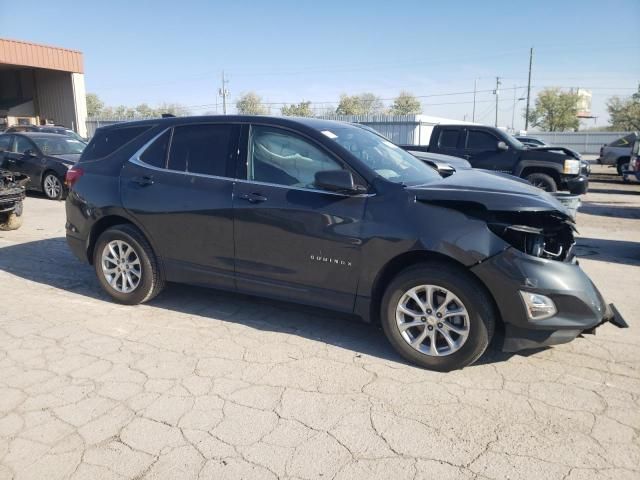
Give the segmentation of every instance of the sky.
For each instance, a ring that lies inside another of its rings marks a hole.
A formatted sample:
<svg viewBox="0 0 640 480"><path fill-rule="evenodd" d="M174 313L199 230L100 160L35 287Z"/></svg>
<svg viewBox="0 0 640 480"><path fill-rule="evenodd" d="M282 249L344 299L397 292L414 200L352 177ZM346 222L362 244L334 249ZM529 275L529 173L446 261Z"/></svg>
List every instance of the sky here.
<svg viewBox="0 0 640 480"><path fill-rule="evenodd" d="M219 91L223 70L228 80L230 113L237 98L250 90L258 93L274 114L279 112L279 102L313 101L315 107L335 107L341 94L374 93L389 102L403 89L419 97L425 114L464 120L472 120L473 93L475 80L477 86L476 121L492 124L495 118L495 77L501 78L498 112L500 126L511 126L514 113L516 129L523 128L522 114L526 92L529 49L533 46L532 100L543 87L586 88L593 92L592 114L597 117L584 125L607 125L606 100L613 95L630 96L640 84L640 0L475 1L372 1L351 0L187 1L129 1L0 0L0 37L53 45L83 51L87 91L95 93L108 105L177 102L187 106L195 114L222 111Z"/></svg>

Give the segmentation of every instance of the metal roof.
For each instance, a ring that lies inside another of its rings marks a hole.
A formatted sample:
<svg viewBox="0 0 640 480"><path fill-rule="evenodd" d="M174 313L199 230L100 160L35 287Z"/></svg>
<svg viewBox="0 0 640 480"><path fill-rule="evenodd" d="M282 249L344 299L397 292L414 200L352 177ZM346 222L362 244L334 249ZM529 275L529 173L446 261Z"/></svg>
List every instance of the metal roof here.
<svg viewBox="0 0 640 480"><path fill-rule="evenodd" d="M5 39L0 38L0 65L9 65L19 67L27 67L38 68L62 71L74 73L83 73L83 54L79 51L73 50L22 41Z"/></svg>

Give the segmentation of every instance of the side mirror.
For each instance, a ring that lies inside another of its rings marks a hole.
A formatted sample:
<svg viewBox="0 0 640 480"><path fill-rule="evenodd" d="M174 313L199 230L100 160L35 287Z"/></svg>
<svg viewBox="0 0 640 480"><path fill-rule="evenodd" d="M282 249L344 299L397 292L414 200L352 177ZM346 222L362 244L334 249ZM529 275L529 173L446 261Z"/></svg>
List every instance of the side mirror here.
<svg viewBox="0 0 640 480"><path fill-rule="evenodd" d="M326 171L315 172L315 176L314 185L321 189L337 192L354 193L358 191L351 172L344 170L330 170Z"/></svg>
<svg viewBox="0 0 640 480"><path fill-rule="evenodd" d="M36 152L34 150L30 149L29 149L25 151L24 151L23 155L29 157L33 157L37 156Z"/></svg>
<svg viewBox="0 0 640 480"><path fill-rule="evenodd" d="M505 151L509 149L508 145L503 141L499 141L497 144L497 149L503 151Z"/></svg>

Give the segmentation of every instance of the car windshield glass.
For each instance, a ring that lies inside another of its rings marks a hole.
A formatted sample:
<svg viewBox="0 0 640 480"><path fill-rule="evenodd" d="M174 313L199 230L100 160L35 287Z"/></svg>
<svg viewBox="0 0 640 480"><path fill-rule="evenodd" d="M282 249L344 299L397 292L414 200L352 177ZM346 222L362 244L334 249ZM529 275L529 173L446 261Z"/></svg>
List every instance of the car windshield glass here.
<svg viewBox="0 0 640 480"><path fill-rule="evenodd" d="M320 132L342 146L379 175L389 181L409 185L419 185L443 179L435 170L401 148L395 145L379 135L362 128L345 126L336 128L325 129Z"/></svg>
<svg viewBox="0 0 640 480"><path fill-rule="evenodd" d="M34 137L32 139L43 153L48 155L80 154L86 145L82 142L72 138L68 138L61 136L56 138Z"/></svg>
<svg viewBox="0 0 640 480"><path fill-rule="evenodd" d="M71 130L66 130L65 133L68 136L72 138L85 144L87 143L85 139L75 132Z"/></svg>

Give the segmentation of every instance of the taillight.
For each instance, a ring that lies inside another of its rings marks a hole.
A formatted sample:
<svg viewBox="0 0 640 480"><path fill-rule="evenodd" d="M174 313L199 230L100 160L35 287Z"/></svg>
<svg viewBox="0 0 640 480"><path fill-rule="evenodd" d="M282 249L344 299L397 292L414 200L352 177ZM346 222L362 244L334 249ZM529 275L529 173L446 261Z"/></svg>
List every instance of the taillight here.
<svg viewBox="0 0 640 480"><path fill-rule="evenodd" d="M67 172L65 176L65 184L67 188L71 188L80 178L84 173L84 169L77 167L71 167Z"/></svg>
<svg viewBox="0 0 640 480"><path fill-rule="evenodd" d="M629 171L638 172L640 172L640 165L639 158L636 156L632 156L630 162L629 167Z"/></svg>

